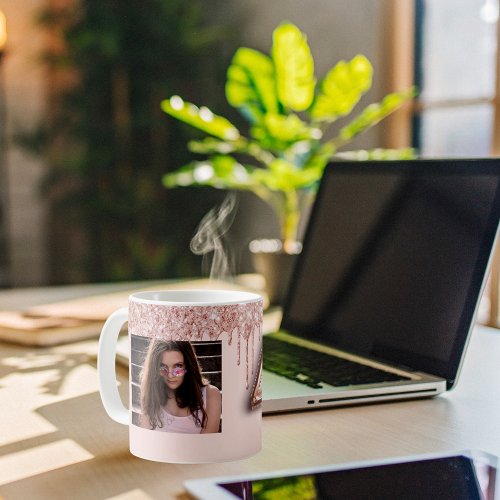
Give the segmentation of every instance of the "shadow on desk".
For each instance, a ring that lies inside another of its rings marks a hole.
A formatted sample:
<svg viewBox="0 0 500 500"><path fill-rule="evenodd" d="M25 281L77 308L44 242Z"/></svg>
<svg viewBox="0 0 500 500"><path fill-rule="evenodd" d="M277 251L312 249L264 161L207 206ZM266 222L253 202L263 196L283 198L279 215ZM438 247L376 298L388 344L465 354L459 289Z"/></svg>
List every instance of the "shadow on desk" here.
<svg viewBox="0 0 500 500"><path fill-rule="evenodd" d="M52 425L55 431L0 447L0 463L9 456L17 456L22 468L19 473L18 481L9 482L0 487L1 495L7 498L111 498L126 494L134 498L155 498L167 468L170 476L179 465L148 462L131 455L128 448L128 428L115 423L109 419L102 408L101 401L98 393L91 393L45 406L38 409L36 413ZM168 492L168 482L165 480L164 489ZM150 497L148 493L151 488L155 490ZM177 493L182 496L182 490Z"/></svg>
<svg viewBox="0 0 500 500"><path fill-rule="evenodd" d="M12 345L2 345L2 358L0 364L0 399L3 403L0 425L2 429L0 452L0 498L68 498L76 499L126 497L139 499L158 498L158 490L168 491L168 484L162 480L179 474L177 465L148 462L132 456L128 449L128 428L112 421L104 411L97 388L95 343L83 343L56 348L28 349ZM120 391L125 405L128 400L127 370L118 367L117 375L121 381ZM169 491L169 495L181 495L181 491Z"/></svg>
<svg viewBox="0 0 500 500"><path fill-rule="evenodd" d="M232 473L239 472L244 462L223 465L211 464L195 466L159 463L142 460L131 455L128 448L128 427L114 423L105 413L98 393L94 392L40 407L33 412L52 426L53 431L0 447L0 462L15 456L20 467L17 480L12 480L0 487L0 496L7 498L70 498L74 500L91 498L96 499L144 500L148 499L174 497L179 500L187 498L180 485L182 480L193 474L197 477L228 474L223 470L233 468ZM436 421L448 422L452 417L453 408L446 399L437 398L434 405ZM410 409L400 402L378 406L390 413L402 412L402 418ZM316 428L315 433L318 440L327 429ZM363 433L364 425L360 425L357 432ZM266 417L271 423L276 417ZM343 432L339 429L339 440ZM280 424L281 430L287 426ZM176 489L172 492L172 482Z"/></svg>
<svg viewBox="0 0 500 500"><path fill-rule="evenodd" d="M37 374L38 377L45 371L51 374L39 388L43 392L54 395L60 394L63 386L68 377L72 376L73 372L80 367L90 365L96 367L96 360L94 356L89 355L86 349L78 350L72 352L62 353L57 353L48 349L34 349L25 351L13 346L9 354L3 358L0 364L0 381L14 371L16 374L23 375Z"/></svg>

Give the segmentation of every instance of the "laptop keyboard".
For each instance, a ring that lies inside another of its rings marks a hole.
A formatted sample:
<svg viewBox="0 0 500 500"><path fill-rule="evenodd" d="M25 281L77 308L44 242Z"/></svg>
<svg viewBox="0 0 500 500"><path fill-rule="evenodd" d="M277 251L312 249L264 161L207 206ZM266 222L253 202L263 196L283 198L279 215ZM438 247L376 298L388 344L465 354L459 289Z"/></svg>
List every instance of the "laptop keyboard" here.
<svg viewBox="0 0 500 500"><path fill-rule="evenodd" d="M271 335L263 335L263 368L269 371L313 388L322 388L324 383L334 386L343 386L367 384L405 380L411 380L409 378L337 357L279 340Z"/></svg>

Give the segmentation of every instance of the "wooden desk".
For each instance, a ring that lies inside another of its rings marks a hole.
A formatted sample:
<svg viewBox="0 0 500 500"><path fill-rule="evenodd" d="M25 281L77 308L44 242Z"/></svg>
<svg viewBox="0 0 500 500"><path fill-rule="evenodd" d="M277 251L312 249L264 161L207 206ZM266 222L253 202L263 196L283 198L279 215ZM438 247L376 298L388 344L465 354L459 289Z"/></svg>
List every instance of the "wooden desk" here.
<svg viewBox="0 0 500 500"><path fill-rule="evenodd" d="M458 387L448 394L432 399L268 416L263 420L263 449L260 454L245 460L224 464L190 465L163 464L140 460L129 454L127 428L111 421L101 407L96 374L96 357L97 341L93 340L49 348L28 348L0 343L0 497L7 499L31 498L36 499L149 499L184 498L182 482L189 478L241 473L369 459L423 452L477 448L500 455L500 332L478 326L474 333ZM14 306L17 298L22 308L30 298L43 302L41 291L0 291L0 309ZM127 400L127 370L117 368L123 399ZM96 293L91 286L87 291Z"/></svg>

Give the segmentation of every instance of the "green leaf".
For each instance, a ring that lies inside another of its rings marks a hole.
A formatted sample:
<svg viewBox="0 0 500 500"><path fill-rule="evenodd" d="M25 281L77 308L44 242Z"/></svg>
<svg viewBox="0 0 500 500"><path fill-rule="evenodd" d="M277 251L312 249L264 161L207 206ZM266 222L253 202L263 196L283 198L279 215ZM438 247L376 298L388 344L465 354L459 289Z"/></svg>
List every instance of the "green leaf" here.
<svg viewBox="0 0 500 500"><path fill-rule="evenodd" d="M382 148L376 148L369 150L359 150L342 152L335 155L336 158L345 159L355 161L378 160L390 160L415 159L417 155L415 148L400 148L396 149Z"/></svg>
<svg viewBox="0 0 500 500"><path fill-rule="evenodd" d="M249 176L246 168L229 155L216 155L205 161L196 161L188 164L174 172L164 175L162 180L163 184L166 188L193 186L210 186L219 189L249 189Z"/></svg>
<svg viewBox="0 0 500 500"><path fill-rule="evenodd" d="M311 139L319 139L321 136L321 132L318 128L313 128L303 121L296 114L291 114L287 116L269 113L264 116L264 123L270 135L275 138L284 142L293 142Z"/></svg>
<svg viewBox="0 0 500 500"><path fill-rule="evenodd" d="M278 104L273 62L269 57L253 49L242 47L237 50L227 72L227 80L225 89L227 101L234 107L239 109L254 123L260 120L261 116L267 112L278 113Z"/></svg>
<svg viewBox="0 0 500 500"><path fill-rule="evenodd" d="M380 103L374 103L368 106L356 117L347 125L340 130L339 137L333 140L334 143L339 142L344 143L348 142L358 135L379 122L400 107L406 102L412 99L416 94L416 89L413 87L407 90L386 95Z"/></svg>
<svg viewBox="0 0 500 500"><path fill-rule="evenodd" d="M318 141L322 138L322 133L320 129L316 127L312 127L307 123L303 121L295 114L283 115L268 113L263 118L260 124L256 125L250 131L251 136L264 148L278 152L282 152L295 144L305 141Z"/></svg>
<svg viewBox="0 0 500 500"><path fill-rule="evenodd" d="M333 121L339 117L348 115L364 93L371 87L373 70L372 66L368 59L362 55L357 55L350 62L342 61L338 62L327 74L321 84L321 92L316 98L311 110L311 115L313 119L320 121Z"/></svg>
<svg viewBox="0 0 500 500"><path fill-rule="evenodd" d="M211 137L208 137L201 141L189 141L188 146L189 150L195 153L213 155L226 155L232 153L239 153L252 157L261 163L267 165L276 158L269 152L264 149L255 142L249 141L242 137L238 140L229 142L216 139Z"/></svg>
<svg viewBox="0 0 500 500"><path fill-rule="evenodd" d="M240 134L236 127L223 117L213 114L208 108L204 107L199 108L195 105L184 101L180 96L174 96L161 102L161 109L166 113L173 117L220 139L231 141L237 140L240 136Z"/></svg>
<svg viewBox="0 0 500 500"><path fill-rule="evenodd" d="M275 65L276 81L279 100L285 107L295 111L303 111L309 108L313 100L316 81L314 75L314 63L306 37L295 25L286 22L274 30L273 35L272 57Z"/></svg>
<svg viewBox="0 0 500 500"><path fill-rule="evenodd" d="M265 199L267 195L262 192L262 188L274 191L287 191L309 187L318 181L321 175L321 170L315 169L300 169L283 159L275 159L268 168L260 168L252 166L243 166L230 155L216 155L205 161L198 161L192 162L176 171L163 176L163 185L167 188L194 186L209 186L219 189L239 189L250 190Z"/></svg>
<svg viewBox="0 0 500 500"><path fill-rule="evenodd" d="M226 154L234 152L238 150L237 144L235 142L231 142L221 141L212 137L207 137L201 141L189 141L188 145L188 149L192 152L199 154Z"/></svg>
<svg viewBox="0 0 500 500"><path fill-rule="evenodd" d="M271 164L269 169L254 169L250 174L251 179L256 183L261 184L274 191L287 191L305 188L318 181L318 171L311 169L299 169L289 162L283 159L277 159Z"/></svg>
<svg viewBox="0 0 500 500"><path fill-rule="evenodd" d="M326 165L331 159L334 155L335 151L335 146L328 142L318 146L317 148L313 149L308 159L304 166L305 169L312 169L318 171L318 179L320 178L324 169Z"/></svg>

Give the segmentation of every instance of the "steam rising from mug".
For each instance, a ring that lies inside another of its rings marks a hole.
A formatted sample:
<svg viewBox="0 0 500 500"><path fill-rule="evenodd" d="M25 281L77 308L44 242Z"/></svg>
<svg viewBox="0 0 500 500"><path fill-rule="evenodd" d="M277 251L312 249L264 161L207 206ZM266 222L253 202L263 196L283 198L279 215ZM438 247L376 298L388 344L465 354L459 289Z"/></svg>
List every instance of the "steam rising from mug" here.
<svg viewBox="0 0 500 500"><path fill-rule="evenodd" d="M236 212L237 201L235 193L229 193L220 206L214 208L205 215L198 226L197 231L190 243L190 248L193 253L204 256L204 261L208 253L213 252L209 279L221 279L231 275L230 262L229 257L224 244L224 236L232 225Z"/></svg>

